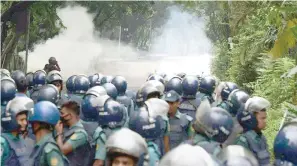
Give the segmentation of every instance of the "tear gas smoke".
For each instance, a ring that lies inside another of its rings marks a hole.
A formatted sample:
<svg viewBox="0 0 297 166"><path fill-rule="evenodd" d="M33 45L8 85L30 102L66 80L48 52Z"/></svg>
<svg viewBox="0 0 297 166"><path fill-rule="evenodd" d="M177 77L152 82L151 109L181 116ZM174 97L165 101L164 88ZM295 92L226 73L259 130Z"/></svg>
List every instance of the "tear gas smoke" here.
<svg viewBox="0 0 297 166"><path fill-rule="evenodd" d="M182 12L178 7L169 8L170 17L166 24L162 27L162 31L161 35L154 38L150 53L145 53L150 55L145 57L139 55L143 53L130 46L121 44L120 49L117 42L105 39L101 39L97 37L92 20L93 16L87 13L87 9L79 6L58 9L58 14L66 28L57 36L46 41L45 43L36 45L33 52L29 53L28 67L28 71L34 71L39 69L43 69L44 65L48 62L49 57L54 56L58 61L61 68L64 79L74 74L91 74L99 72L108 75L123 75L128 81L130 87L139 87L143 82L149 73L156 71L161 71L169 73L174 73L183 71L190 74L199 74L202 72L209 73L209 69L211 50L211 44L204 31L204 23L203 19L195 17L185 12Z"/></svg>

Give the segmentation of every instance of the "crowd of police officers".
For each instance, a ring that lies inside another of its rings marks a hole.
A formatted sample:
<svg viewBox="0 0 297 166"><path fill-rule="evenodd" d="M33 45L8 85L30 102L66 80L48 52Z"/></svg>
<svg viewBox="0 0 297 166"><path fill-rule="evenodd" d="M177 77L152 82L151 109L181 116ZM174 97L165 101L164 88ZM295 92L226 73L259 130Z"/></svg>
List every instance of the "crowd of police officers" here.
<svg viewBox="0 0 297 166"><path fill-rule="evenodd" d="M220 82L210 75L201 77L180 73L176 75L156 74L151 74L137 92L127 89L127 82L123 76L108 76L97 73L88 77L84 75L72 75L64 83L58 66L46 71L40 70L26 74L18 70L10 72L5 69L1 69L1 165L14 166L61 166L65 165L78 166L159 166L255 166L266 166L270 165L297 166L297 121L290 121L281 128L275 139L273 148L275 159L272 165L266 139L262 132L266 125L266 118L271 103L264 98L256 96L252 97L232 82ZM65 83L67 90L62 90Z"/></svg>

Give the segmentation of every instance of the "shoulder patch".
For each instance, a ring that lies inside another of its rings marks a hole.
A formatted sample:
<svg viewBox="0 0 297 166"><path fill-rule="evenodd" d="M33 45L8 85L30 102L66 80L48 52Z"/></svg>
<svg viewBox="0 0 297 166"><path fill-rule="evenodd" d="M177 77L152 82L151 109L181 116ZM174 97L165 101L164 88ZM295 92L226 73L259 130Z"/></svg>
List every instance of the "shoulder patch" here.
<svg viewBox="0 0 297 166"><path fill-rule="evenodd" d="M54 150L55 150L59 151L59 147L58 149L57 145L55 145L52 143L48 143L44 148L44 152L47 153L49 153L53 151Z"/></svg>
<svg viewBox="0 0 297 166"><path fill-rule="evenodd" d="M76 139L78 134L74 133L70 138L71 140L75 140Z"/></svg>
<svg viewBox="0 0 297 166"><path fill-rule="evenodd" d="M51 166L57 166L58 164L58 159L55 157L53 157L50 162Z"/></svg>
<svg viewBox="0 0 297 166"><path fill-rule="evenodd" d="M70 137L70 140L79 140L85 138L83 137L88 138L88 135L86 131L84 130L79 130L75 131Z"/></svg>

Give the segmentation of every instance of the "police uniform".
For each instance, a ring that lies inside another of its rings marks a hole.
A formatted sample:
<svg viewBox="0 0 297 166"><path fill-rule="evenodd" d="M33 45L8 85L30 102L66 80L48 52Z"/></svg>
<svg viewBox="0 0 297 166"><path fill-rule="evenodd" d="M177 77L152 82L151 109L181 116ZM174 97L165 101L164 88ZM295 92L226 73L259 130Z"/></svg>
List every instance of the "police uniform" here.
<svg viewBox="0 0 297 166"><path fill-rule="evenodd" d="M204 93L199 92L196 94L196 98L200 99L200 101L202 101L206 99L208 100L211 105L214 101L213 97L208 95Z"/></svg>
<svg viewBox="0 0 297 166"><path fill-rule="evenodd" d="M167 120L164 120L161 128L162 128L163 133L161 135L158 139L154 140L154 144L155 142L159 148L161 155L162 157L165 153L165 147L164 140L164 136L169 136L170 134L170 126L168 118Z"/></svg>
<svg viewBox="0 0 297 166"><path fill-rule="evenodd" d="M53 166L64 166L67 160L60 150L58 146L52 136L52 133L48 133L50 134L45 135L35 146L33 151L30 156L30 159L32 163L31 165L38 166L42 165L42 166L46 165Z"/></svg>
<svg viewBox="0 0 297 166"><path fill-rule="evenodd" d="M93 140L95 141L96 145L95 154L95 158L93 159L98 160L105 160L106 158L106 150L105 146L106 140L106 136L102 128L101 127L97 127L93 136Z"/></svg>
<svg viewBox="0 0 297 166"><path fill-rule="evenodd" d="M185 141L191 137L194 133L194 130L193 130L191 121L194 119L185 114L180 113L178 109L174 117L169 117L170 129L169 137L170 143L170 148L172 149L179 145L181 143Z"/></svg>
<svg viewBox="0 0 297 166"><path fill-rule="evenodd" d="M131 111L133 111L134 107L134 104L132 99L124 95L119 95L118 97L117 95L116 101L117 101L122 104L126 106L124 107L127 107L128 111L128 115L130 115Z"/></svg>
<svg viewBox="0 0 297 166"><path fill-rule="evenodd" d="M175 114L173 117L169 116L170 132L169 131L170 148L172 149L177 146L181 143L185 141L190 137L191 137L193 132L191 122L194 119L188 115L184 114L183 114L177 109ZM180 98L179 94L173 90L171 90L164 96L164 100L168 102L178 102Z"/></svg>
<svg viewBox="0 0 297 166"><path fill-rule="evenodd" d="M0 138L1 148L0 146L1 150L1 165L4 165L4 161L6 161L10 155L10 150L8 142L1 136ZM18 138L13 136L12 134L11 138L15 140L13 141L18 141Z"/></svg>
<svg viewBox="0 0 297 166"><path fill-rule="evenodd" d="M30 153L32 150L32 148L26 147L26 143L25 142L19 135L15 136L13 134L9 133L2 133L0 140L1 144L1 165L24 165L28 164L28 161Z"/></svg>
<svg viewBox="0 0 297 166"><path fill-rule="evenodd" d="M101 127L98 127L95 132L93 137L96 142L96 145L95 160L104 160L106 159L106 155L107 153L105 143L106 145L106 141L110 135L116 131L120 130L121 129L120 127L112 129L108 127L102 129Z"/></svg>
<svg viewBox="0 0 297 166"><path fill-rule="evenodd" d="M220 144L219 143L214 141L210 139L206 136L201 134L196 133L192 141L191 142L192 145L196 145L200 146L205 149L208 153L214 155L212 156L216 156L221 150Z"/></svg>
<svg viewBox="0 0 297 166"><path fill-rule="evenodd" d="M149 158L149 166L154 166L158 165L159 161L161 158L161 154L157 145L156 143L155 145L155 143L151 141L147 141L148 148Z"/></svg>
<svg viewBox="0 0 297 166"><path fill-rule="evenodd" d="M66 95L69 100L77 102L79 104L81 104L83 96L82 94L68 94Z"/></svg>
<svg viewBox="0 0 297 166"><path fill-rule="evenodd" d="M72 152L66 155L71 165L84 165L89 162L88 160L88 156L89 158L91 148L89 143L88 140L88 135L80 121L77 122L77 123L64 131L64 142L68 143L72 148Z"/></svg>
<svg viewBox="0 0 297 166"><path fill-rule="evenodd" d="M236 143L238 145L240 145L248 149L252 152L254 153L254 154L257 158L260 165L269 165L270 163L270 154L269 154L267 142L265 136L261 133L259 134L254 131L253 129L242 134L237 138Z"/></svg>
<svg viewBox="0 0 297 166"><path fill-rule="evenodd" d="M182 98L179 106L178 107L180 112L189 116L194 119L195 119L195 117L196 111L200 104L200 99L196 98Z"/></svg>
<svg viewBox="0 0 297 166"><path fill-rule="evenodd" d="M225 101L222 101L221 103L216 106L222 108L226 110L230 113L232 112L230 111L231 109L230 105Z"/></svg>

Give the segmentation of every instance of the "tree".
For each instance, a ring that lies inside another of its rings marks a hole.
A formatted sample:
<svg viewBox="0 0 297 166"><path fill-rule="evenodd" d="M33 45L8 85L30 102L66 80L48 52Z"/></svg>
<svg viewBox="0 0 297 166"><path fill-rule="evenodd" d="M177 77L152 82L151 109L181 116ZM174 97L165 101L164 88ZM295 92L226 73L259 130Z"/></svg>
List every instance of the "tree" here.
<svg viewBox="0 0 297 166"><path fill-rule="evenodd" d="M23 59L18 56L18 52L24 51L26 42L24 32L16 33L17 28L15 20L18 17L13 17L16 13L20 11L20 6L26 2L19 2L5 1L1 2L2 8L1 13L5 16L6 20L2 20L4 29L2 29L1 34L2 38L1 45L3 45L1 52L1 67L6 68L11 70L18 69L15 67L24 65ZM33 49L34 44L42 42L58 34L63 25L55 10L65 4L62 2L36 2L32 3L29 3L21 9L30 11L30 28L29 39L30 37L29 45L29 49ZM14 65L17 63L19 65ZM17 68L20 69L20 67Z"/></svg>
<svg viewBox="0 0 297 166"><path fill-rule="evenodd" d="M127 1L128 2L100 1L102 2L76 2L83 6L87 7L89 12L94 15L93 21L95 26L96 30L100 32L100 36L112 40L119 40L119 32L121 27L121 41L128 44L132 44L137 47L141 49L147 49L149 44L149 40L151 37L151 33L154 29L159 27L166 19L166 8L172 4L171 2L155 2L151 1L131 2Z"/></svg>

